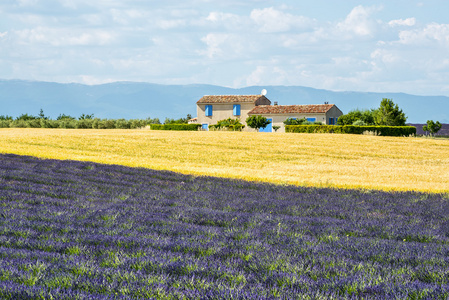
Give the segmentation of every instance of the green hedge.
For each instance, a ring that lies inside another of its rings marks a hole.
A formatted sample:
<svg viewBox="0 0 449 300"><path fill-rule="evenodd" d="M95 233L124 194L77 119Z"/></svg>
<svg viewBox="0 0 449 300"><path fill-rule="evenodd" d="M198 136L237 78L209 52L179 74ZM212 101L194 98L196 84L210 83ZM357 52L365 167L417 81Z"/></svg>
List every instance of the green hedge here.
<svg viewBox="0 0 449 300"><path fill-rule="evenodd" d="M197 131L201 126L201 124L150 124L150 128L153 130L165 130L184 131Z"/></svg>
<svg viewBox="0 0 449 300"><path fill-rule="evenodd" d="M96 118L94 119L86 119L78 120L72 119L50 120L44 119L22 120L0 120L0 128L54 128L77 129L135 129L144 127L148 125L148 121L136 119L132 120L118 119L100 119Z"/></svg>
<svg viewBox="0 0 449 300"><path fill-rule="evenodd" d="M242 131L245 126L246 125L237 124L235 125L220 126L215 125L211 125L209 126L209 130L215 130L220 131L218 130L227 131Z"/></svg>
<svg viewBox="0 0 449 300"><path fill-rule="evenodd" d="M354 134L362 134L366 132L382 136L405 136L416 135L416 128L412 126L365 126L345 125L341 126L335 125L285 125L285 132L300 133L331 133Z"/></svg>

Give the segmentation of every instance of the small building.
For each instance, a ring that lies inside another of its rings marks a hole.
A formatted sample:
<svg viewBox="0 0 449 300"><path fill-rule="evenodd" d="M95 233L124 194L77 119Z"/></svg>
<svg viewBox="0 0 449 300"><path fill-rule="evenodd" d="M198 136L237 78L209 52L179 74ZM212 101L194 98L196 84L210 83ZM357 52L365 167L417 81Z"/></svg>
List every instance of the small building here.
<svg viewBox="0 0 449 300"><path fill-rule="evenodd" d="M255 107L247 114L250 115L260 115L265 117L271 121L272 123L268 125L265 129L261 129L261 131L272 132L272 126L279 126L278 132L285 132L285 125L283 122L289 118L300 119L305 119L311 122L319 122L328 125L336 125L338 118L344 113L334 104L322 104L318 105L263 105Z"/></svg>
<svg viewBox="0 0 449 300"><path fill-rule="evenodd" d="M197 103L197 116L196 120L192 119L191 121L202 125L202 130L208 130L209 126L219 123L218 121L230 118L235 119L239 119L242 124L245 125L244 131L254 131L254 129L248 127L246 123L247 116L256 115L261 115L273 122L265 128L260 130L264 132L273 132L273 126L279 126L278 132L285 132L285 126L283 122L289 118L306 119L312 122L321 122L322 124L335 125L338 119L343 113L336 105L332 104L310 105L278 105L275 101L275 105L271 105L271 101L263 95L208 95L202 97Z"/></svg>
<svg viewBox="0 0 449 300"><path fill-rule="evenodd" d="M229 118L240 119L240 122L246 126L246 119L249 115L248 114L253 108L262 105L271 105L271 101L263 95L222 95L214 96L208 95L202 97L197 103L197 122L202 125L202 130L207 130L210 124L211 125L217 124L218 121ZM247 130L247 127L244 128Z"/></svg>

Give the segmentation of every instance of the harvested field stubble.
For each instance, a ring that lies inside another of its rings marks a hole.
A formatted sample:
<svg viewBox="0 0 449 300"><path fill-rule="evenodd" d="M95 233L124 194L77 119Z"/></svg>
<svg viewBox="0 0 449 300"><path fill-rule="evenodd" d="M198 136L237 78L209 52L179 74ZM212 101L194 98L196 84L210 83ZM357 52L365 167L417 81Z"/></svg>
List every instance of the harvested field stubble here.
<svg viewBox="0 0 449 300"><path fill-rule="evenodd" d="M329 134L289 134L275 133L271 134L238 132L186 132L135 130L60 130L38 129L0 129L0 153L10 153L34 156L43 158L68 159L174 171L184 173L235 178L249 180L312 186L393 190L412 190L434 192L449 192L449 140Z"/></svg>

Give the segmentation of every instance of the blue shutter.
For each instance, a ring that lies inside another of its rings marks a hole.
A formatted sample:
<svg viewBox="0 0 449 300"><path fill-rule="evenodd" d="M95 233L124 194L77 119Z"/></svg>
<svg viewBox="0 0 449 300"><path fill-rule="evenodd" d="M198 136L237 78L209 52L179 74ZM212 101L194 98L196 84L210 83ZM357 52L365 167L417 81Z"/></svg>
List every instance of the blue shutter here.
<svg viewBox="0 0 449 300"><path fill-rule="evenodd" d="M316 120L316 118L307 118L307 121L311 122L315 122Z"/></svg>
<svg viewBox="0 0 449 300"><path fill-rule="evenodd" d="M205 110L205 115L208 116L212 116L212 105L206 105Z"/></svg>
<svg viewBox="0 0 449 300"><path fill-rule="evenodd" d="M233 107L233 115L236 116L240 116L241 113L240 112L241 109L240 104L235 104Z"/></svg>
<svg viewBox="0 0 449 300"><path fill-rule="evenodd" d="M333 118L329 118L329 125L334 125L334 119Z"/></svg>

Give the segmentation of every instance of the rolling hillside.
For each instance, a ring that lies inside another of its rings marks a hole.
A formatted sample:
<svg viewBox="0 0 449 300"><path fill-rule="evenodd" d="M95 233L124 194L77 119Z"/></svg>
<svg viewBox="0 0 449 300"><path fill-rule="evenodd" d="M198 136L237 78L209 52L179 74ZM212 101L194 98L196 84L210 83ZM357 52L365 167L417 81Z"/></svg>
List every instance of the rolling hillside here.
<svg viewBox="0 0 449 300"><path fill-rule="evenodd" d="M147 83L129 82L120 82L98 85L66 84L47 82L12 80L0 80L0 115L9 115L16 117L23 113L36 115L42 107L46 115L55 118L62 113L77 117L82 113L94 115L101 118L138 118L157 117L163 120L167 117L174 118L184 117L188 114L196 116L196 101L204 95L225 94L259 94L262 89L268 89L268 97L272 102L277 101L280 105L303 104L317 104L325 102L335 103L344 113L356 108L363 109L377 108L382 98L390 98L401 107L406 114L410 123L425 123L428 119L437 120L443 123L449 123L449 97L443 96L419 96L400 93L372 93L350 92L337 92L298 86L254 86L236 89L210 85L163 85Z"/></svg>

